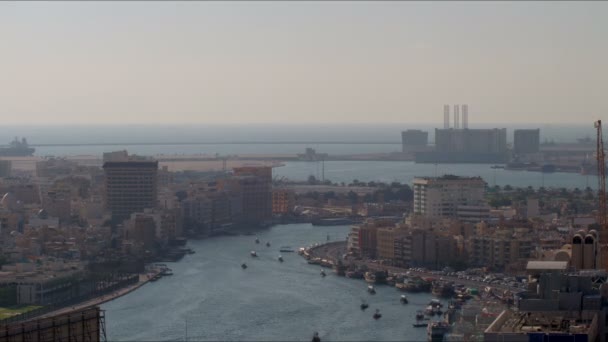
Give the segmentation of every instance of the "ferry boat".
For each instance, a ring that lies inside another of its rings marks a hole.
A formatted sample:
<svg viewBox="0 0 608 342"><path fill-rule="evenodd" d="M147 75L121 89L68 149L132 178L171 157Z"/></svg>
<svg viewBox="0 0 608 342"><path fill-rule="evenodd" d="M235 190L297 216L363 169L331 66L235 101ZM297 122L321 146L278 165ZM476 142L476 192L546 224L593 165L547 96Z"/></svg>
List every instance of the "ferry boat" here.
<svg viewBox="0 0 608 342"><path fill-rule="evenodd" d="M428 324L427 331L428 342L439 342L443 341L444 336L449 330L449 325L445 322L441 321L438 321Z"/></svg>
<svg viewBox="0 0 608 342"><path fill-rule="evenodd" d="M251 251L250 254L252 257L257 257L257 252L255 251Z"/></svg>
<svg viewBox="0 0 608 342"><path fill-rule="evenodd" d="M374 286L370 285L369 285L367 289L368 293L373 294L377 293L376 292Z"/></svg>
<svg viewBox="0 0 608 342"><path fill-rule="evenodd" d="M280 248L280 252L294 252L294 250L289 246L283 246Z"/></svg>

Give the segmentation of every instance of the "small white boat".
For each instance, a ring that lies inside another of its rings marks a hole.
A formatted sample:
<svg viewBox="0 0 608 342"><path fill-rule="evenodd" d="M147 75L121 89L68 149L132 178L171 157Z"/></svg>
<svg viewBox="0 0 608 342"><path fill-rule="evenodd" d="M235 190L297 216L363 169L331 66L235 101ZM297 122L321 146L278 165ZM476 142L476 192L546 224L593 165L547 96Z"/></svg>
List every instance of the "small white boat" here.
<svg viewBox="0 0 608 342"><path fill-rule="evenodd" d="M376 292L374 286L370 285L369 285L367 289L367 291L371 294L375 294Z"/></svg>
<svg viewBox="0 0 608 342"><path fill-rule="evenodd" d="M279 254L278 260L279 262L283 262L284 260L282 256L280 255Z"/></svg>
<svg viewBox="0 0 608 342"><path fill-rule="evenodd" d="M257 257L257 252L255 251L251 251L250 254L252 257Z"/></svg>
<svg viewBox="0 0 608 342"><path fill-rule="evenodd" d="M321 276L324 277L326 276L326 274L324 270L322 269L320 273Z"/></svg>
<svg viewBox="0 0 608 342"><path fill-rule="evenodd" d="M400 300L401 303L404 304L408 304L408 300L406 296L405 295L401 295Z"/></svg>

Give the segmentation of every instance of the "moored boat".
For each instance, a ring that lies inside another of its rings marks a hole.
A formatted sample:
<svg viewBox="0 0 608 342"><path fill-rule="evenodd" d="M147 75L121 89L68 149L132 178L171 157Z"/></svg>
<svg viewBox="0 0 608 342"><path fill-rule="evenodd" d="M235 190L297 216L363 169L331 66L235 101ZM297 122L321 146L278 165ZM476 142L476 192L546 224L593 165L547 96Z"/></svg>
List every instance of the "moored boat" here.
<svg viewBox="0 0 608 342"><path fill-rule="evenodd" d="M428 324L427 329L427 333L428 341L431 342L438 342L443 341L444 337L444 335L448 332L449 328L449 326L446 322L440 321L436 321Z"/></svg>
<svg viewBox="0 0 608 342"><path fill-rule="evenodd" d="M368 293L373 294L377 293L376 292L374 286L370 285L369 285L367 289Z"/></svg>

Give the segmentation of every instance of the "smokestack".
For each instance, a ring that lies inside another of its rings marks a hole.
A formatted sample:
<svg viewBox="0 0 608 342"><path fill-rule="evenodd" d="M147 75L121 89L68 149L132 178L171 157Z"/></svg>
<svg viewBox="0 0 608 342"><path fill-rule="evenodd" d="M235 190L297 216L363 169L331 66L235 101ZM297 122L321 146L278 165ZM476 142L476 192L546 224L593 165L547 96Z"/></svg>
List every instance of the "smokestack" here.
<svg viewBox="0 0 608 342"><path fill-rule="evenodd" d="M459 105L454 105L454 127L455 129L459 129L460 127L459 109Z"/></svg>
<svg viewBox="0 0 608 342"><path fill-rule="evenodd" d="M444 129L449 129L449 116L450 106L448 105L444 105Z"/></svg>
<svg viewBox="0 0 608 342"><path fill-rule="evenodd" d="M463 104L462 107L462 128L464 129L468 129L468 106L467 104Z"/></svg>

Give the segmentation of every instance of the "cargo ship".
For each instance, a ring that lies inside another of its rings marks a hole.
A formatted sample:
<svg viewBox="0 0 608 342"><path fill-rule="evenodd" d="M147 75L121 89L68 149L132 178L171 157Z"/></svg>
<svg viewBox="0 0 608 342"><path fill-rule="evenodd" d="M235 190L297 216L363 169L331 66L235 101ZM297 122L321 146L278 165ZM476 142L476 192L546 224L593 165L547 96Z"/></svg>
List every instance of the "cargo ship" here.
<svg viewBox="0 0 608 342"><path fill-rule="evenodd" d="M16 137L9 145L8 147L0 147L0 157L8 156L13 157L32 156L36 149L29 147L26 138L22 138L21 141Z"/></svg>

